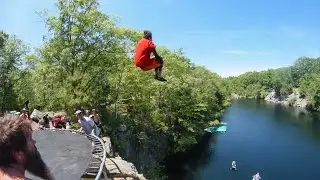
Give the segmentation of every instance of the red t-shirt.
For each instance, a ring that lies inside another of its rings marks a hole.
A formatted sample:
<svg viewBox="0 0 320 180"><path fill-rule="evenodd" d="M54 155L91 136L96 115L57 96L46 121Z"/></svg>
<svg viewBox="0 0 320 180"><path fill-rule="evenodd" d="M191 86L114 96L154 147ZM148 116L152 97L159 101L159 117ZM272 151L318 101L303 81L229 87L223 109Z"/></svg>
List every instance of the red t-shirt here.
<svg viewBox="0 0 320 180"><path fill-rule="evenodd" d="M152 52L156 47L154 43L150 40L145 38L142 38L138 43L136 47L135 60L135 62L136 66L141 67L146 67L150 65L150 62L152 65L152 61L150 61L150 56Z"/></svg>

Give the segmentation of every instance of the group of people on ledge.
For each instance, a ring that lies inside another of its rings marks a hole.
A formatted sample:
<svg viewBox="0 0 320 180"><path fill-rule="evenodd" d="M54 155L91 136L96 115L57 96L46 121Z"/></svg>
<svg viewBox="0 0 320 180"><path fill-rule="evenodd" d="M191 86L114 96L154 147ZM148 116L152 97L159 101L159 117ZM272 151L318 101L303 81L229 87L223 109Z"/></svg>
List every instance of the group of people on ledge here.
<svg viewBox="0 0 320 180"><path fill-rule="evenodd" d="M251 180L258 180L262 179L260 176L259 172L256 173L256 174L252 176L253 179ZM236 161L232 161L231 168L229 169L233 170L237 170L237 168Z"/></svg>
<svg viewBox="0 0 320 180"><path fill-rule="evenodd" d="M102 127L101 120L99 115L95 109L92 109L92 113L88 110L85 111L81 109L77 109L79 110L76 110L75 114L78 120L78 122L81 126L81 128L77 130L79 131L83 131L87 134L93 134L98 137L100 137L100 134L104 132Z"/></svg>
<svg viewBox="0 0 320 180"><path fill-rule="evenodd" d="M104 133L100 117L96 109L92 109L91 111L87 109L79 108L81 109L76 110L75 115L77 120L81 127L78 131L83 131L87 134L91 134L92 133L97 136L99 137L101 133ZM60 128L69 129L69 125L71 124L71 118L67 118L67 114L64 112L60 112L58 113L54 113L53 117L49 118L47 113L43 118L43 119L48 121L48 122L43 124L47 124L49 125L43 125L43 127L50 128L49 123L49 119L51 119L53 129L54 128ZM18 116L23 120L31 120L37 123L39 123L41 129L42 122L39 120L34 120L37 118L32 118L32 114L29 118L28 111L26 108L23 108L20 115Z"/></svg>
<svg viewBox="0 0 320 180"><path fill-rule="evenodd" d="M25 176L25 171L27 170L34 175L43 179L49 180L53 180L54 176L42 158L40 153L35 145L36 143L32 136L34 130L39 129L39 125L30 118L28 114L26 109L22 109L22 114L17 115L9 114L0 117L0 180L9 180L13 179L20 180L29 180ZM78 131L83 131L87 134L92 134L93 132L96 136L100 136L100 132L103 131L101 125L100 116L94 108L92 112L80 110L76 110L75 114L81 127Z"/></svg>

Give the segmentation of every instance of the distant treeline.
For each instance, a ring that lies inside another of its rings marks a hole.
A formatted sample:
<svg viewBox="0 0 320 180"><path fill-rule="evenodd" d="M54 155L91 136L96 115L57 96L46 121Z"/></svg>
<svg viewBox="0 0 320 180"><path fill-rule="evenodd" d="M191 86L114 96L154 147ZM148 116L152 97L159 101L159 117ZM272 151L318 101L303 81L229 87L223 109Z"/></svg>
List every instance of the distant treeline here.
<svg viewBox="0 0 320 180"><path fill-rule="evenodd" d="M272 69L264 71L258 72L248 72L237 77L229 77L225 79L226 81L228 92L236 94L241 96L248 97L264 98L267 94L274 90L276 94L279 98L287 96L292 93L294 89L298 89L302 98L307 98L310 103L308 107L311 110L320 111L320 58L312 58L302 57L295 61L295 62L292 66L276 69Z"/></svg>

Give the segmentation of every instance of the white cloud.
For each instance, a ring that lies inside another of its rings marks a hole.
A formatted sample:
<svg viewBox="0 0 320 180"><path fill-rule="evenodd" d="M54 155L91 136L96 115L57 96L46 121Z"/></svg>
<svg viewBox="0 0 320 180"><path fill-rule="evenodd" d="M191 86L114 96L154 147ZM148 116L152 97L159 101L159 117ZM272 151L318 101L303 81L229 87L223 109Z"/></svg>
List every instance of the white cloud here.
<svg viewBox="0 0 320 180"><path fill-rule="evenodd" d="M181 32L185 35L216 35L220 37L224 37L228 38L232 37L235 38L249 36L258 36L270 34L273 32L267 30L253 29L240 29L236 30L228 29L219 29L221 30L204 31L198 30L200 31L195 30L193 31L189 31Z"/></svg>
<svg viewBox="0 0 320 180"><path fill-rule="evenodd" d="M205 35L203 36L210 35L215 35L221 37L230 38L238 38L250 36L253 37L260 37L258 38L265 37L269 37L288 36L294 38L300 38L305 37L308 35L306 30L301 27L298 27L283 25L266 29L216 29L205 31L198 30L182 32L184 33L182 34L189 35Z"/></svg>
<svg viewBox="0 0 320 180"><path fill-rule="evenodd" d="M162 0L161 3L162 3L166 6L170 5L175 1L173 0Z"/></svg>
<svg viewBox="0 0 320 180"><path fill-rule="evenodd" d="M183 32L183 34L188 35L214 35L219 33L216 31L185 31L187 32Z"/></svg>
<svg viewBox="0 0 320 180"><path fill-rule="evenodd" d="M217 70L219 69L210 69L214 72L220 75L220 76L226 78L224 77L238 76L247 72L251 72L256 71L256 72L265 71L269 69L275 69L283 67L286 67L284 66L276 66L272 67L268 67L252 68L245 68L241 69L237 68L221 69Z"/></svg>
<svg viewBox="0 0 320 180"><path fill-rule="evenodd" d="M283 25L279 27L281 33L282 33L289 36L297 38L301 38L306 36L306 33L302 28L290 26Z"/></svg>
<svg viewBox="0 0 320 180"><path fill-rule="evenodd" d="M313 50L309 50L307 53L307 56L313 58L319 58L320 56L320 49L317 50L317 49Z"/></svg>
<svg viewBox="0 0 320 180"><path fill-rule="evenodd" d="M275 53L276 52L262 51L254 51L238 50L225 50L227 51L222 51L223 54L238 55L263 55L261 56L271 55Z"/></svg>
<svg viewBox="0 0 320 180"><path fill-rule="evenodd" d="M227 54L238 55L245 55L249 54L249 51L239 50L225 50L227 51L222 51L223 54Z"/></svg>

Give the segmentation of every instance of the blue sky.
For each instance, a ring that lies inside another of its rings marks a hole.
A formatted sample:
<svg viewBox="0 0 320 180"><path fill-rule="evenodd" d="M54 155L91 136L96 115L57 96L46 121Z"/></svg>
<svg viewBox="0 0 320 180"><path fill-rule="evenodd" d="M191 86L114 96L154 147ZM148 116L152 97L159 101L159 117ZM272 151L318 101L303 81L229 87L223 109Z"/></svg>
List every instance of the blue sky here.
<svg viewBox="0 0 320 180"><path fill-rule="evenodd" d="M122 19L119 25L142 30L147 28L153 32L154 40L157 45L163 45L172 49L183 48L186 55L197 65L202 65L224 77L234 75L238 75L247 71L281 67L291 65L299 56L320 57L320 25L319 21L320 15L320 1L314 0L297 1L271 0L267 1L263 0L200 0L196 1L174 0L159 0L155 1L139 0L103 0L100 7L104 12L118 15ZM41 45L43 36L47 31L45 25L34 11L48 9L49 13L56 13L53 0L2 0L0 14L0 29L11 34L15 34L33 47Z"/></svg>

